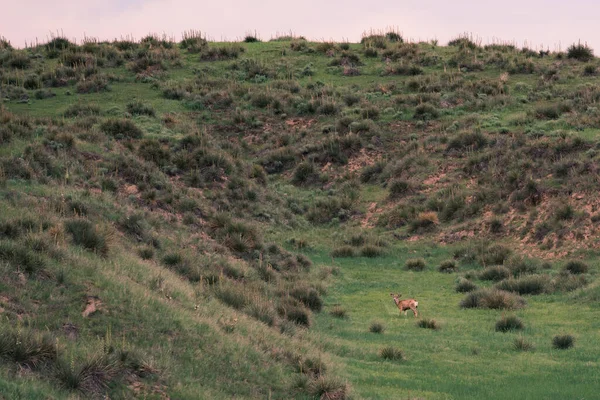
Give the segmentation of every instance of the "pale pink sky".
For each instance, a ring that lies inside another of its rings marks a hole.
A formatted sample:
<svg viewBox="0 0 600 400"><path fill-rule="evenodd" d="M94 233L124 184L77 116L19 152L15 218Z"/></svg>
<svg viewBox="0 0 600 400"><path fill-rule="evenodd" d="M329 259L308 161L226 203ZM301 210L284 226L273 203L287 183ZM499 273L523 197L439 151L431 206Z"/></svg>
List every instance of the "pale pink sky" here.
<svg viewBox="0 0 600 400"><path fill-rule="evenodd" d="M138 39L151 32L167 35L179 40L183 31L192 29L204 32L213 40L233 40L241 38L247 33L256 31L261 38L266 40L278 33L292 32L313 39L358 41L365 30L397 27L406 37L415 40L439 39L441 45L462 32L468 32L481 39L484 44L500 39L535 48L565 49L570 44L578 41L587 42L600 56L600 0L507 0L501 1L493 0L303 0L299 1L257 0L252 1L230 0L203 1L198 0L1 0L2 4L0 18L0 35L6 37L15 46L21 47L27 42L38 40L44 42L54 33L61 32L70 39L81 39L84 35L107 39L131 36Z"/></svg>

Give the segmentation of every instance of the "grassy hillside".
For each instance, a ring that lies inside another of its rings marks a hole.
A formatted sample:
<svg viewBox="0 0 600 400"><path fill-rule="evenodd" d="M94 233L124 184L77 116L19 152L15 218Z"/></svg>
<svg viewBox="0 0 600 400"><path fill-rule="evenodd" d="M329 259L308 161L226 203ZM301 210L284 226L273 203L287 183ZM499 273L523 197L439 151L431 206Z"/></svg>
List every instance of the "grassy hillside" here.
<svg viewBox="0 0 600 400"><path fill-rule="evenodd" d="M289 36L266 42L214 43L188 31L179 44L154 36L135 41L72 43L60 37L33 48L13 49L7 41L0 41L0 248L0 393L7 398L324 398L426 398L592 398L598 385L598 284L599 158L598 61L586 45L572 45L565 54L535 51L506 44L481 45L465 35L442 47L434 43L405 43L397 33L366 35L360 43L315 43ZM419 300L419 318L400 315L389 293Z"/></svg>

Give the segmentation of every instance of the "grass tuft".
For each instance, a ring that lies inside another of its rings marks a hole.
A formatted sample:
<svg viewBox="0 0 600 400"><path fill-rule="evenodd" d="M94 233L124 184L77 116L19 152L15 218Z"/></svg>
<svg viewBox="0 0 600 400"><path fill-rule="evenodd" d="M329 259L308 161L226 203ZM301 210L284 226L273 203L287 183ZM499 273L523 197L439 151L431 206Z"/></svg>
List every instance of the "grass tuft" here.
<svg viewBox="0 0 600 400"><path fill-rule="evenodd" d="M392 346L387 346L383 348L379 351L379 353L380 357L386 360L395 361L401 361L405 359L405 356L403 351L402 350Z"/></svg>
<svg viewBox="0 0 600 400"><path fill-rule="evenodd" d="M504 316L496 322L495 329L498 332L506 332L525 329L523 323L518 317L514 316Z"/></svg>
<svg viewBox="0 0 600 400"><path fill-rule="evenodd" d="M553 348L558 349L568 349L573 347L575 343L575 337L571 335L567 334L565 335L558 335L554 336L552 340L552 344Z"/></svg>

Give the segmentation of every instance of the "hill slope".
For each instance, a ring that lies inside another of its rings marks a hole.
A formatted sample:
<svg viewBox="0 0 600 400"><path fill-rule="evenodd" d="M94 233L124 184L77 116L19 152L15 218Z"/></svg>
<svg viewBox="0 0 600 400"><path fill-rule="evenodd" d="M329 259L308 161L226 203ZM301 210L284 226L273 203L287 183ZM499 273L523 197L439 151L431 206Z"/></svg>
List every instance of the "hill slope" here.
<svg viewBox="0 0 600 400"><path fill-rule="evenodd" d="M404 43L394 35L365 36L362 43L310 43L298 38L282 38L266 43L211 43L191 33L179 44L150 36L139 42L83 43L79 46L60 38L34 48L19 50L0 44L0 203L1 333L0 391L10 398L130 397L165 398L346 398L354 385L355 396L387 398L390 393L417 393L428 398L477 398L516 381L477 375L489 358L473 361L462 352L480 352L489 328L467 330L466 326L496 319L495 311L479 310L464 321L454 288L455 275L417 271L446 261L446 272L463 271L461 282L530 296L525 316L544 328L526 332L533 340L549 342L555 322L543 315L568 300L579 324L560 323L558 331L597 336L590 322L597 313L596 261L598 206L598 64L582 45L553 55L505 45L481 46L462 36L445 48L429 43ZM397 320L388 294L399 286L420 300L428 318L450 313L442 328L448 342L469 331L448 358L435 358L436 348L407 357L410 363L422 363L422 381L396 381L386 374L397 371L382 364L376 350L395 338L365 336L372 318L385 319L407 346L424 347L440 339L395 331L419 328ZM489 392L470 382L436 382L435 374L445 375L453 352L459 352L467 375L487 382ZM597 369L587 357L594 340L580 340L574 368ZM521 300L503 292L498 309L510 309ZM545 365L547 345L530 361L537 366ZM506 341L495 335L489 346L502 353ZM508 369L513 360L504 354L494 361ZM367 382L371 373L382 377L377 385ZM587 261L565 265L565 258ZM533 391L546 394L543 384ZM590 388L578 385L583 396Z"/></svg>

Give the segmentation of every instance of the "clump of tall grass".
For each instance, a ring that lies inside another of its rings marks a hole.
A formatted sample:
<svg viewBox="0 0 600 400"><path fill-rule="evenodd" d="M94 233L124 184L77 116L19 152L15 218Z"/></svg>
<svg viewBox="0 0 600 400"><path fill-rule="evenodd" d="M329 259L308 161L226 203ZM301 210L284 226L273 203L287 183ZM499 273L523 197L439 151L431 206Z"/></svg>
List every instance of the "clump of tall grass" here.
<svg viewBox="0 0 600 400"><path fill-rule="evenodd" d="M568 349L574 346L575 342L575 337L571 335L567 334L565 335L558 335L554 336L552 340L552 344L553 348L558 349Z"/></svg>
<svg viewBox="0 0 600 400"><path fill-rule="evenodd" d="M518 336L514 341L513 344L513 348L518 351L533 351L535 348L534 344L522 336Z"/></svg>
<svg viewBox="0 0 600 400"><path fill-rule="evenodd" d="M458 272L458 267L456 261L452 260L446 260L441 263L438 267L438 271L444 273L453 273Z"/></svg>
<svg viewBox="0 0 600 400"><path fill-rule="evenodd" d="M504 316L496 322L495 329L498 332L507 332L516 330L520 330L524 329L524 325L522 321L517 317L513 315L509 316Z"/></svg>
<svg viewBox="0 0 600 400"><path fill-rule="evenodd" d="M460 278L455 287L456 292L463 293L471 292L477 289L478 287L471 280L464 278Z"/></svg>
<svg viewBox="0 0 600 400"><path fill-rule="evenodd" d="M382 333L385 331L385 325L380 321L373 321L370 326L369 329L370 332L375 333L381 334Z"/></svg>
<svg viewBox="0 0 600 400"><path fill-rule="evenodd" d="M562 267L562 271L564 271L573 274L583 274L588 272L589 268L589 267L586 263L579 261L569 261Z"/></svg>
<svg viewBox="0 0 600 400"><path fill-rule="evenodd" d="M380 357L386 360L396 361L400 361L405 359L405 355L403 351L401 349L391 346L387 346L383 348L379 351L379 353Z"/></svg>
<svg viewBox="0 0 600 400"><path fill-rule="evenodd" d="M482 289L469 293L460 303L461 308L472 308L495 309L499 309L514 310L522 308L526 305L525 299L513 293L497 289L491 289Z"/></svg>
<svg viewBox="0 0 600 400"><path fill-rule="evenodd" d="M100 255L107 256L109 248L107 239L103 233L98 231L94 225L89 220L83 219L73 219L64 222L65 231L71 235L74 243L88 250L95 252Z"/></svg>
<svg viewBox="0 0 600 400"><path fill-rule="evenodd" d="M411 259L407 260L405 264L405 268L406 270L415 271L423 271L426 267L426 263L424 259L422 258L419 258L415 259Z"/></svg>
<svg viewBox="0 0 600 400"><path fill-rule="evenodd" d="M440 324L434 319L425 319L427 318L419 320L416 324L417 326L421 328L435 330L439 330L440 328Z"/></svg>

